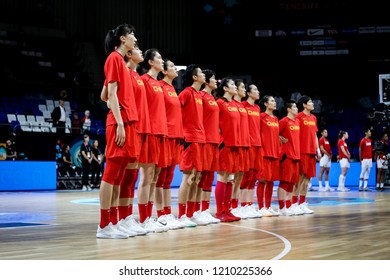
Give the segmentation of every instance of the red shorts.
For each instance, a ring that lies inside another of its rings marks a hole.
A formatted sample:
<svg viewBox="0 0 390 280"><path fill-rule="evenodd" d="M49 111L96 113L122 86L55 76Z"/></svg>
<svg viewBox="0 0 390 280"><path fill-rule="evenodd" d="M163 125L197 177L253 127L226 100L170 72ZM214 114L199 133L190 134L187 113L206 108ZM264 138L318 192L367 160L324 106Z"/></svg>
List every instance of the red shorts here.
<svg viewBox="0 0 390 280"><path fill-rule="evenodd" d="M263 157L263 177L265 180L266 181L278 181L280 177L280 160L277 158Z"/></svg>
<svg viewBox="0 0 390 280"><path fill-rule="evenodd" d="M142 153L141 151L142 156L139 161L140 163L149 164L153 164L158 165L160 161L160 156L167 156L164 154L166 151L163 146L165 141L163 136L157 135L147 135L145 140L147 143L143 146L148 149L142 149ZM163 153L162 154L161 149L163 149ZM162 162L165 160L161 158Z"/></svg>
<svg viewBox="0 0 390 280"><path fill-rule="evenodd" d="M140 155L138 161L139 163L143 164L147 164L148 158L148 153L149 147L147 139L148 139L147 136L149 135L145 134L138 134L140 146Z"/></svg>
<svg viewBox="0 0 390 280"><path fill-rule="evenodd" d="M257 146L258 147L254 146L250 147L248 152L249 154L249 168L255 170L260 170L260 168L262 168L263 163L262 148Z"/></svg>
<svg viewBox="0 0 390 280"><path fill-rule="evenodd" d="M214 171L218 170L219 166L219 151L218 144L212 143L206 143L204 146L203 170L208 171Z"/></svg>
<svg viewBox="0 0 390 280"><path fill-rule="evenodd" d="M243 172L245 172L249 170L250 163L249 154L249 147L240 147L238 148L239 156L239 164L238 171Z"/></svg>
<svg viewBox="0 0 390 280"><path fill-rule="evenodd" d="M126 136L125 143L121 148L115 142L117 126L115 125L110 125L106 127L106 158L127 158L130 163L138 159L138 153L139 149L138 147L139 145L137 137L137 131L136 133L134 122L128 122L130 123L125 123L124 127Z"/></svg>
<svg viewBox="0 0 390 280"><path fill-rule="evenodd" d="M297 183L299 180L299 160L295 160L288 158L286 158L281 162L280 167L280 181L282 181L290 183Z"/></svg>
<svg viewBox="0 0 390 280"><path fill-rule="evenodd" d="M180 165L180 170L183 171L189 171L194 169L200 173L203 169L203 148L204 144L200 143L194 143L184 142L184 145L182 149L182 153Z"/></svg>
<svg viewBox="0 0 390 280"><path fill-rule="evenodd" d="M122 179L127 165L129 164L128 159L122 158L107 158L106 161L105 169L103 174L102 181L112 185L119 185L120 183L121 177Z"/></svg>
<svg viewBox="0 0 390 280"><path fill-rule="evenodd" d="M315 154L300 154L300 174L304 174L306 178L309 178L316 177L316 159Z"/></svg>
<svg viewBox="0 0 390 280"><path fill-rule="evenodd" d="M160 145L160 151L157 166L159 168L163 168L168 166L169 164L169 147L168 138L162 137L161 136Z"/></svg>
<svg viewBox="0 0 390 280"><path fill-rule="evenodd" d="M168 145L168 166L172 166L175 165L180 164L181 158L181 150L180 139L178 138L167 138L166 141Z"/></svg>
<svg viewBox="0 0 390 280"><path fill-rule="evenodd" d="M219 167L217 171L224 171L230 174L239 172L239 154L238 147L228 147L224 146L220 151L219 163Z"/></svg>

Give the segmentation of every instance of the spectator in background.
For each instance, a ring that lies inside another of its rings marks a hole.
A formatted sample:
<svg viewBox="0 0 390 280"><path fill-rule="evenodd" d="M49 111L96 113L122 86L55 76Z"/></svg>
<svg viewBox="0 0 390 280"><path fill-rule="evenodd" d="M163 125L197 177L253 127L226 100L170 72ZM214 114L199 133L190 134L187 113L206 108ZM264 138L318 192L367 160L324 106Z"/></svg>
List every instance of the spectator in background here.
<svg viewBox="0 0 390 280"><path fill-rule="evenodd" d="M66 112L64 106L64 100L60 98L58 106L54 108L51 114L51 116L53 121L53 125L56 129L56 133L60 135L65 134L66 116Z"/></svg>
<svg viewBox="0 0 390 280"><path fill-rule="evenodd" d="M85 133L89 131L90 131L91 125L90 111L88 110L86 110L84 114L84 116L81 121L82 123L82 129L83 131L81 132Z"/></svg>
<svg viewBox="0 0 390 280"><path fill-rule="evenodd" d="M73 114L72 123L72 133L75 134L80 134L82 130L82 122L79 116L78 112L74 112Z"/></svg>
<svg viewBox="0 0 390 280"><path fill-rule="evenodd" d="M84 140L82 144L81 143L80 151L82 159L82 191L91 191L92 189L88 183L89 179L90 169L91 171L91 165L93 158L92 150L90 145L89 144L89 135L85 134L84 135Z"/></svg>
<svg viewBox="0 0 390 280"><path fill-rule="evenodd" d="M290 99L295 101L298 102L298 101L302 96L302 94L296 90L291 94L291 95Z"/></svg>
<svg viewBox="0 0 390 280"><path fill-rule="evenodd" d="M102 169L103 155L99 148L99 144L98 140L94 140L91 148L92 154L91 173L91 183L93 187L99 187L100 183L100 177Z"/></svg>
<svg viewBox="0 0 390 280"><path fill-rule="evenodd" d="M280 118L283 112L284 106L284 100L282 96L277 92L276 92L274 97L276 104L276 112L275 110L276 115Z"/></svg>
<svg viewBox="0 0 390 280"><path fill-rule="evenodd" d="M314 96L313 100L312 100L314 104L314 108L312 112L314 114L319 118L319 116L321 116L323 109L323 104L321 100L322 99L319 99L318 95L314 95Z"/></svg>
<svg viewBox="0 0 390 280"><path fill-rule="evenodd" d="M63 164L61 172L62 175L73 176L75 175L75 172L73 168L73 164L70 152L70 145L65 145L65 147L62 154L62 158Z"/></svg>
<svg viewBox="0 0 390 280"><path fill-rule="evenodd" d="M7 140L6 143L6 159L9 160L17 160L17 154L16 149L14 145L11 141L12 140Z"/></svg>

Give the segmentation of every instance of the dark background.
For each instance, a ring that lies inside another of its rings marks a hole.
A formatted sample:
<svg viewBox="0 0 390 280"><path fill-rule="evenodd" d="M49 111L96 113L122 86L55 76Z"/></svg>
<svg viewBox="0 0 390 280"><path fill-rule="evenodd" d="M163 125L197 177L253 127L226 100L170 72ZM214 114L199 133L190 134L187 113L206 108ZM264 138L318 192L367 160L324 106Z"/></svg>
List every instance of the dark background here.
<svg viewBox="0 0 390 280"><path fill-rule="evenodd" d="M203 68L213 68L221 79L225 75L245 76L246 80L255 82L262 90L267 92L278 91L284 96L289 96L296 88L306 93L317 92L322 98L345 103L354 101L339 97L349 94L357 97L368 96L376 99L378 95L378 74L386 74L389 70L389 32L361 34L358 30L362 27L390 26L390 4L385 1L287 1L221 0L116 0L85 1L11 0L1 0L0 21L3 30L9 30L26 34L35 27L39 27L44 38L39 36L39 32L33 32L37 40L46 40L45 44L58 57L68 57L72 51L82 60L89 60L78 73L69 73L81 80L86 77L82 95L87 96L83 99L78 96L80 101L97 102L97 98L103 78L102 73L105 56L103 49L104 37L108 30L123 22L133 24L137 30L137 37L143 50L153 47L159 48L163 56L171 59L178 65L198 64ZM346 55L311 56L303 57L298 54L303 48L299 46L300 40L325 39L336 40L338 49L347 49L350 53ZM50 33L64 37L76 47L65 49L66 53L55 53L57 48L55 40L50 40ZM305 35L294 36L290 33L295 30L308 30L318 28L338 33L314 37ZM255 37L256 30L272 30L273 37ZM286 36L275 36L276 31L286 32ZM79 47L80 43L88 43L92 48ZM356 30L349 33L342 33L345 29ZM68 85L67 91L77 91ZM61 89L52 88L55 92Z"/></svg>
<svg viewBox="0 0 390 280"><path fill-rule="evenodd" d="M47 98L58 99L61 92L66 92L66 97L77 111L91 110L93 117L105 120L107 109L104 103L100 101L100 92L104 78L103 67L106 56L104 52L104 39L107 31L126 21L136 27L136 36L142 51L154 47L159 49L164 58L169 58L177 65L198 64L202 69L210 68L216 71L218 79L228 76L244 78L247 83L254 82L259 88L262 94L279 94L287 100L293 91L297 90L312 97L317 94L326 105L333 105L338 108L371 108L378 102L379 88L378 74L390 74L390 19L389 14L390 3L385 1L271 1L237 0L68 0L0 0L0 94L25 98ZM52 62L52 66L48 68L37 66L37 61L20 53L33 50L43 53L41 60ZM332 42L325 46L307 46L302 42L320 42ZM320 55L301 56L304 51L324 53ZM324 32L314 36L308 34L314 30ZM6 45L7 40L18 43L14 45ZM264 37L255 37L258 32Z"/></svg>

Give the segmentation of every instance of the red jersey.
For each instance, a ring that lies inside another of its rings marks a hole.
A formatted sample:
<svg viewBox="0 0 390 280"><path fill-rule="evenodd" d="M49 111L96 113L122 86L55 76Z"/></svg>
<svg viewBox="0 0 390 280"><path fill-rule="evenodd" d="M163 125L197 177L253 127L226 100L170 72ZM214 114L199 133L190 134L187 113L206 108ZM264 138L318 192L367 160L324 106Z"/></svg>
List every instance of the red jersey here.
<svg viewBox="0 0 390 280"><path fill-rule="evenodd" d="M164 96L163 91L158 80L154 79L153 77L146 73L141 76L141 78L145 85L148 103L149 109L150 118L151 134L156 135L160 135L167 136L168 132L167 125L167 120L165 106Z"/></svg>
<svg viewBox="0 0 390 280"><path fill-rule="evenodd" d="M160 80L160 84L163 90L164 95L166 114L167 118L168 138L184 138L182 119L181 106L179 99L174 86L167 83L163 80Z"/></svg>
<svg viewBox="0 0 390 280"><path fill-rule="evenodd" d="M256 104L252 105L248 102L247 101L243 101L242 103L245 108L246 108L248 116L248 123L250 139L250 145L252 146L261 147L260 126L260 107Z"/></svg>
<svg viewBox="0 0 390 280"><path fill-rule="evenodd" d="M323 137L322 136L319 140L319 146L324 148L327 153L332 154L330 143L327 138Z"/></svg>
<svg viewBox="0 0 390 280"><path fill-rule="evenodd" d="M221 133L221 139L225 146L230 147L237 147L241 144L240 127L240 115L239 110L234 101L229 102L222 98L216 100L220 110L219 119L219 125Z"/></svg>
<svg viewBox="0 0 390 280"><path fill-rule="evenodd" d="M281 145L281 158L285 154L289 158L295 160L300 160L300 121L297 119L293 120L286 116L279 121L279 134L288 140L287 142Z"/></svg>
<svg viewBox="0 0 390 280"><path fill-rule="evenodd" d="M298 114L296 118L301 121L300 122L300 145L301 153L306 154L312 154L316 155L317 153L316 149L317 149L316 143L318 127L317 126L317 119L315 115L311 114L308 116L302 112L298 113Z"/></svg>
<svg viewBox="0 0 390 280"><path fill-rule="evenodd" d="M370 138L367 139L365 136L361 141L359 147L361 151L361 159L372 159L372 142Z"/></svg>
<svg viewBox="0 0 390 280"><path fill-rule="evenodd" d="M280 154L280 148L279 127L279 123L278 119L275 115L271 116L264 112L260 114L261 128L260 132L262 144L263 152L263 157L266 157L278 159Z"/></svg>
<svg viewBox="0 0 390 280"><path fill-rule="evenodd" d="M342 152L341 147L342 146L343 146L346 153L350 156L350 152L349 152L347 144L343 139L339 139L338 141L337 148L338 146L338 151L339 159L346 158L348 157Z"/></svg>
<svg viewBox="0 0 390 280"><path fill-rule="evenodd" d="M142 80L137 71L130 69L130 75L132 79L133 88L135 96L135 100L138 112L138 122L136 122L136 129L138 133L147 134L151 133L151 129L150 122L148 105L145 86Z"/></svg>
<svg viewBox="0 0 390 280"><path fill-rule="evenodd" d="M107 58L104 65L105 81L106 86L111 82L118 82L117 93L117 98L119 103L121 107L121 113L122 119L124 123L129 122L138 121L138 114L136 106L132 84L131 79L129 73L129 69L126 65L124 58L121 54L114 50ZM107 116L106 125L112 125L117 123L111 109Z"/></svg>
<svg viewBox="0 0 390 280"><path fill-rule="evenodd" d="M235 102L240 114L240 146L245 147L250 147L250 136L249 131L248 114L246 109L242 103L235 100L232 100Z"/></svg>
<svg viewBox="0 0 390 280"><path fill-rule="evenodd" d="M184 137L186 142L205 143L205 132L203 124L203 105L202 98L201 94L197 91L192 86L188 86L180 93L178 97L180 101L181 105L183 123Z"/></svg>
<svg viewBox="0 0 390 280"><path fill-rule="evenodd" d="M219 144L220 140L219 129L219 107L213 96L205 91L200 91L203 99L203 123L205 131L206 143L210 143Z"/></svg>

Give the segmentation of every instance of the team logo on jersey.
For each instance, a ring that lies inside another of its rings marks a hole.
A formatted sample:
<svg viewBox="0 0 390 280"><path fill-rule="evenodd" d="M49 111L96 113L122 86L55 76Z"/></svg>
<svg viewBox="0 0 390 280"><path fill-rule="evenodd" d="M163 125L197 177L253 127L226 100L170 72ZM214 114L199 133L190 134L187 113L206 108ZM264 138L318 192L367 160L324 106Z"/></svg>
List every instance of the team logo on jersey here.
<svg viewBox="0 0 390 280"><path fill-rule="evenodd" d="M304 118L303 124L306 125L310 126L314 126L317 124L313 121L309 121L305 119Z"/></svg>
<svg viewBox="0 0 390 280"><path fill-rule="evenodd" d="M198 104L203 105L203 102L201 98L199 98L195 97L195 103Z"/></svg>
<svg viewBox="0 0 390 280"><path fill-rule="evenodd" d="M169 91L167 92L168 96L173 97L177 97L177 96L176 92L173 92Z"/></svg>
<svg viewBox="0 0 390 280"><path fill-rule="evenodd" d="M290 130L296 131L294 130L300 130L300 129L299 125L291 125L289 126Z"/></svg>
<svg viewBox="0 0 390 280"><path fill-rule="evenodd" d="M259 116L260 116L260 113L256 111L248 110L247 111L248 115Z"/></svg>
<svg viewBox="0 0 390 280"><path fill-rule="evenodd" d="M227 110L228 108L228 111L233 112L238 112L238 108L236 107L232 107L228 106Z"/></svg>
<svg viewBox="0 0 390 280"><path fill-rule="evenodd" d="M161 87L159 86L153 86L154 93L155 92L163 92Z"/></svg>

